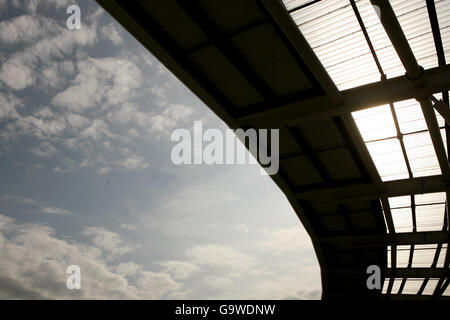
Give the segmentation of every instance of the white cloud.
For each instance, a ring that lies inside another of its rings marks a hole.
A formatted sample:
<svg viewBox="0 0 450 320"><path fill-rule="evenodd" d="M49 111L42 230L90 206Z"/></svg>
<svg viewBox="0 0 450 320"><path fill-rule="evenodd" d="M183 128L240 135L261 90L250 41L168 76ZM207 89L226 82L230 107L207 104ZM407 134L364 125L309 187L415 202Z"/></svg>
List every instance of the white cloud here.
<svg viewBox="0 0 450 320"><path fill-rule="evenodd" d="M135 230L136 228L137 227L127 224L121 224L120 227L127 230Z"/></svg>
<svg viewBox="0 0 450 320"><path fill-rule="evenodd" d="M72 213L68 210L54 207L44 207L43 210L43 212L48 214L63 215L68 215Z"/></svg>
<svg viewBox="0 0 450 320"><path fill-rule="evenodd" d="M57 150L53 145L46 141L45 142L41 142L39 146L32 147L31 149L31 153L39 157L49 158L57 154Z"/></svg>
<svg viewBox="0 0 450 320"><path fill-rule="evenodd" d="M174 279L178 280L182 280L186 279L190 277L201 270L201 268L191 263L180 261L164 261L158 263L164 267L164 273L171 275Z"/></svg>
<svg viewBox="0 0 450 320"><path fill-rule="evenodd" d="M90 125L92 121L84 116L72 113L68 116L67 120L71 126L78 129L80 128L84 128Z"/></svg>
<svg viewBox="0 0 450 320"><path fill-rule="evenodd" d="M126 276L132 276L138 274L139 271L141 271L142 267L139 265L133 262L124 262L126 263L121 263L118 265L114 267L114 271L119 274Z"/></svg>
<svg viewBox="0 0 450 320"><path fill-rule="evenodd" d="M25 204L32 205L38 205L39 203L38 201L32 198L28 197L26 197L7 193L9 194L4 194L1 196L0 197L0 201L13 201Z"/></svg>
<svg viewBox="0 0 450 320"><path fill-rule="evenodd" d="M130 245L124 244L121 238L118 234L99 227L86 227L82 234L89 237L96 246L114 256L119 256L130 252L134 249Z"/></svg>
<svg viewBox="0 0 450 320"><path fill-rule="evenodd" d="M99 104L100 102L115 105L125 103L131 95L134 89L137 89L142 84L142 77L140 71L134 63L125 59L108 57L100 59L89 58L78 62L77 65L79 72L73 81L71 86L54 96L53 103L58 106L66 107L70 110L79 112Z"/></svg>
<svg viewBox="0 0 450 320"><path fill-rule="evenodd" d="M204 282L211 288L219 289L221 291L229 290L233 288L236 284L234 279L231 279L224 276L207 276L204 278Z"/></svg>
<svg viewBox="0 0 450 320"><path fill-rule="evenodd" d="M89 127L88 127L81 132L80 136L84 138L87 138L92 139L98 141L101 137L105 136L109 137L113 136L110 131L109 132L108 126L103 120L99 119L94 119Z"/></svg>
<svg viewBox="0 0 450 320"><path fill-rule="evenodd" d="M140 111L137 105L133 103L123 103L117 110L109 112L107 116L108 121L117 125L124 125L134 123L151 133L169 133L182 121L188 121L189 117L193 114L192 108L179 104L168 104L160 111L151 113Z"/></svg>
<svg viewBox="0 0 450 320"><path fill-rule="evenodd" d="M309 237L305 230L304 230L298 226L293 227L280 229L273 232L267 233L268 239L262 242L260 245L263 250L271 251L273 253L277 254L281 254L292 251L306 250L310 250L312 245Z"/></svg>
<svg viewBox="0 0 450 320"><path fill-rule="evenodd" d="M34 111L34 116L38 118L49 119L54 119L55 117L55 115L49 107L44 107L39 110L35 112Z"/></svg>
<svg viewBox="0 0 450 320"><path fill-rule="evenodd" d="M44 1L40 0L14 0L10 2L16 7L21 9L25 9L31 13L35 13L39 7L54 7L58 9L65 9L69 5L70 1L66 0L48 0Z"/></svg>
<svg viewBox="0 0 450 320"><path fill-rule="evenodd" d="M148 167L149 165L149 163L143 158L136 155L134 155L132 156L127 158L121 162L120 163L122 166L128 169L143 169Z"/></svg>
<svg viewBox="0 0 450 320"><path fill-rule="evenodd" d="M35 224L16 224L13 220L0 215L0 229L1 233L0 250L0 288L1 286L0 299L69 299L73 298L96 299L110 298L115 299L132 299L137 297L137 291L128 286L127 280L122 276L111 271L108 267L100 258L100 251L93 247L74 244L56 237L53 229ZM70 264L76 264L80 266L82 271L82 290L68 290L65 285L67 277L65 270Z"/></svg>
<svg viewBox="0 0 450 320"><path fill-rule="evenodd" d="M257 261L251 256L242 254L232 247L214 244L197 246L196 246L188 250L186 254L194 262L198 265L221 267L225 267L237 271L244 271L249 269L256 265Z"/></svg>
<svg viewBox="0 0 450 320"><path fill-rule="evenodd" d="M122 262L116 265L111 265L101 257L104 249L94 243L95 246L83 245L67 240L59 239L52 228L30 223L18 224L12 219L0 214L0 277L0 299L159 299L184 297L185 292L183 284L173 280L169 274L161 273L145 270L139 265L133 262ZM81 272L81 290L67 290L66 285L67 275L65 271L68 266L74 264L80 266ZM103 234L108 231L101 229L90 229ZM131 281L128 276L136 277L135 281ZM110 253L110 249L106 246L106 253Z"/></svg>
<svg viewBox="0 0 450 320"><path fill-rule="evenodd" d="M5 120L12 119L16 119L20 117L19 113L17 112L16 107L21 106L22 104L18 98L12 95L8 95L1 93L0 94L0 120L7 119Z"/></svg>
<svg viewBox="0 0 450 320"><path fill-rule="evenodd" d="M235 228L239 231L245 234L248 234L249 232L249 231L248 227L244 224L239 224L235 225Z"/></svg>
<svg viewBox="0 0 450 320"><path fill-rule="evenodd" d="M109 40L116 45L120 45L123 41L123 39L121 34L121 30L119 30L115 23L110 23L101 27L101 34L103 38Z"/></svg>
<svg viewBox="0 0 450 320"><path fill-rule="evenodd" d="M26 65L22 61L14 59L10 59L1 66L0 73L0 80L2 81L11 88L15 90L20 90L24 89L28 87L34 83L34 78L33 71Z"/></svg>
<svg viewBox="0 0 450 320"><path fill-rule="evenodd" d="M33 135L41 139L47 139L48 137L55 136L59 134L66 129L66 123L64 117L59 117L55 119L48 120L42 119L37 118L33 116L26 116L18 118L16 122L11 125L11 128L14 128L15 131L21 134L25 134L25 133Z"/></svg>
<svg viewBox="0 0 450 320"><path fill-rule="evenodd" d="M33 42L42 37L51 33L57 26L54 22L42 16L39 16L39 19L30 15L23 15L11 19L0 23L0 41L9 44L21 42Z"/></svg>
<svg viewBox="0 0 450 320"><path fill-rule="evenodd" d="M160 299L164 297L171 298L171 294L178 292L182 288L181 284L173 280L169 275L161 273L157 273L149 271L142 271L138 280L137 281L137 287L143 291L144 296L148 299Z"/></svg>

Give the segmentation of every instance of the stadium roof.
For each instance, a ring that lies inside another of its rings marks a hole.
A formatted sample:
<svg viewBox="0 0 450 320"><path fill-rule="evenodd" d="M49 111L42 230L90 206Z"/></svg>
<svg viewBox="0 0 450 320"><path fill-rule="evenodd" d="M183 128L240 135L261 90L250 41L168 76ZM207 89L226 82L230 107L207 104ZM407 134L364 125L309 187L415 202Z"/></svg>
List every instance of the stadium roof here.
<svg viewBox="0 0 450 320"><path fill-rule="evenodd" d="M123 1L97 0L100 4L232 128L278 128L280 132L280 172L272 177L286 195L312 239L321 269L323 298L444 298L450 296L449 279L450 250L447 202L450 179L450 170L447 153L450 117L448 95L450 85L450 27L450 2L421 0L406 1L358 0L309 1L293 0L278 1L270 0L199 0ZM382 270L384 283L382 291L368 290L366 267L377 264Z"/></svg>

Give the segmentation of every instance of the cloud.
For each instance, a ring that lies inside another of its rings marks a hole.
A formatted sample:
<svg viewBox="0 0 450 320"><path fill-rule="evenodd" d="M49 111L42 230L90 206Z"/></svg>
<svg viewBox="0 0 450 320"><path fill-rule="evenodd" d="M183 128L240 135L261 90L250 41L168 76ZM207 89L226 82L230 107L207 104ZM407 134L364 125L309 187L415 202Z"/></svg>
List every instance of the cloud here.
<svg viewBox="0 0 450 320"><path fill-rule="evenodd" d="M11 88L15 90L22 90L28 87L34 83L34 77L32 69L19 60L11 59L6 62L1 66L0 73L0 80L2 81Z"/></svg>
<svg viewBox="0 0 450 320"><path fill-rule="evenodd" d="M127 230L135 230L136 228L137 227L127 224L121 224L120 227Z"/></svg>
<svg viewBox="0 0 450 320"><path fill-rule="evenodd" d="M182 280L186 279L190 277L201 270L201 268L191 263L180 261L164 261L158 263L164 267L164 273L171 275L174 279L178 280Z"/></svg>
<svg viewBox="0 0 450 320"><path fill-rule="evenodd" d="M124 263L121 263L118 265L114 267L114 271L119 274L126 276L132 276L137 274L142 268L141 266L133 262L128 262Z"/></svg>
<svg viewBox="0 0 450 320"><path fill-rule="evenodd" d="M60 215L68 215L72 213L68 210L54 207L44 207L42 211L45 213L49 214Z"/></svg>
<svg viewBox="0 0 450 320"><path fill-rule="evenodd" d="M163 109L156 112L144 112L140 111L137 105L133 103L124 103L117 109L108 113L107 118L109 122L118 125L124 125L135 124L151 133L168 133L181 123L181 121L188 121L189 117L194 113L191 107L179 104L167 104Z"/></svg>
<svg viewBox="0 0 450 320"><path fill-rule="evenodd" d="M80 112L86 109L102 103L106 103L112 105L117 105L126 102L134 90L140 87L142 83L142 76L140 71L134 63L126 59L118 58L109 57L105 58L90 58L77 62L78 74L72 82L71 86L55 95L52 101L54 105L67 108L72 111Z"/></svg>
<svg viewBox="0 0 450 320"><path fill-rule="evenodd" d="M49 107L44 107L39 110L35 112L34 111L34 116L38 118L49 119L54 119L55 117L55 115Z"/></svg>
<svg viewBox="0 0 450 320"><path fill-rule="evenodd" d="M159 299L184 297L186 291L183 284L173 280L169 274L145 270L134 262L125 262L115 265L111 265L102 258L104 248L100 246L83 245L72 241L59 239L52 228L31 223L19 224L12 219L0 214L0 289L0 299ZM67 290L66 285L67 275L65 271L68 266L74 264L80 266L81 272L81 290ZM106 230L96 230L104 234ZM133 282L129 276L136 277Z"/></svg>
<svg viewBox="0 0 450 320"><path fill-rule="evenodd" d="M33 16L29 15L23 15L11 19L0 23L0 41L9 44L13 44L21 42L34 42L38 39L48 34L52 34L57 26L53 21L42 16L39 16L39 19Z"/></svg>
<svg viewBox="0 0 450 320"><path fill-rule="evenodd" d="M277 230L268 234L268 239L260 243L260 247L264 250L270 251L276 254L283 254L287 252L305 250L310 250L311 246L311 241L307 233L303 229L298 226L295 226L290 228L285 228Z"/></svg>
<svg viewBox="0 0 450 320"><path fill-rule="evenodd" d="M81 115L75 114L74 115L73 113L68 116L67 121L71 126L77 129L84 128L90 125L92 122L90 119Z"/></svg>
<svg viewBox="0 0 450 320"><path fill-rule="evenodd" d="M132 251L133 247L129 245L124 244L120 236L116 233L107 230L103 228L95 227L88 227L81 233L86 236L87 236L91 239L93 243L104 251L113 256L118 256L123 255Z"/></svg>
<svg viewBox="0 0 450 320"><path fill-rule="evenodd" d="M101 36L105 39L109 40L110 41L114 44L116 45L120 45L123 41L123 39L121 33L122 33L114 23L110 23L101 27Z"/></svg>
<svg viewBox="0 0 450 320"><path fill-rule="evenodd" d="M248 227L244 224L239 224L235 225L235 228L239 231L245 234L248 234L249 232L249 231Z"/></svg>
<svg viewBox="0 0 450 320"><path fill-rule="evenodd" d="M9 94L5 94L0 92L0 120L4 120L15 119L20 118L20 114L17 111L17 107L22 105L22 103L19 98L13 95Z"/></svg>
<svg viewBox="0 0 450 320"><path fill-rule="evenodd" d="M16 8L25 9L30 12L35 13L38 9L40 7L54 7L58 9L66 9L70 2L67 0L48 0L44 1L38 0L13 0L15 1L11 1L11 4L15 6Z"/></svg>
<svg viewBox="0 0 450 320"><path fill-rule="evenodd" d="M144 296L148 299L160 299L164 297L171 298L171 294L178 291L182 288L181 284L173 280L170 276L166 274L153 272L149 271L142 271L137 282L137 287L143 291Z"/></svg>
<svg viewBox="0 0 450 320"><path fill-rule="evenodd" d="M98 299L108 297L120 299L135 298L135 294L127 288L127 280L121 276L113 273L107 267L99 258L100 253L97 248L73 244L56 238L53 229L35 224L17 224L10 219L0 215L0 226L7 224L8 229L1 227L0 256L0 282L7 285L0 292L0 299L19 299L28 298L51 299L77 298ZM70 263L80 265L82 272L82 285L83 290L77 291L68 290L65 285L67 277L65 270Z"/></svg>
<svg viewBox="0 0 450 320"><path fill-rule="evenodd" d="M51 119L49 120L37 118L33 116L29 115L24 117L20 116L14 123L11 123L10 127L11 131L15 131L19 134L26 134L33 135L40 139L47 139L48 137L55 136L59 134L66 129L66 122L64 118L60 116L55 119Z"/></svg>
<svg viewBox="0 0 450 320"><path fill-rule="evenodd" d="M206 266L223 267L239 271L244 271L249 269L256 265L257 261L253 257L239 253L237 250L232 247L213 244L196 246L188 250L186 254L193 261L198 265L202 266L202 265Z"/></svg>
<svg viewBox="0 0 450 320"><path fill-rule="evenodd" d="M105 136L107 137L111 137L113 136L111 132L110 132L107 124L101 119L94 119L91 123L91 125L82 131L80 135L81 137L86 138L92 139L98 141L101 137Z"/></svg>
<svg viewBox="0 0 450 320"><path fill-rule="evenodd" d="M31 153L39 157L49 158L57 154L58 151L57 150L53 145L46 141L40 143L39 147L32 147L31 149Z"/></svg>
<svg viewBox="0 0 450 320"><path fill-rule="evenodd" d="M143 169L148 167L150 165L149 164L144 158L134 155L132 156L127 158L121 162L120 163L122 166L128 169Z"/></svg>
<svg viewBox="0 0 450 320"><path fill-rule="evenodd" d="M13 194L4 194L0 196L0 201L14 201L20 203L31 205L39 205L39 203L38 201L34 199L29 197L25 197Z"/></svg>

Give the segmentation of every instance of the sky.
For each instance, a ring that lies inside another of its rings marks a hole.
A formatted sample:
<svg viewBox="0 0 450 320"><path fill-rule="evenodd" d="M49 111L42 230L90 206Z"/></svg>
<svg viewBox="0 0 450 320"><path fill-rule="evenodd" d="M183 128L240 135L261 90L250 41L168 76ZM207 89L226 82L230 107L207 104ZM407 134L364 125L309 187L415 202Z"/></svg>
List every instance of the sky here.
<svg viewBox="0 0 450 320"><path fill-rule="evenodd" d="M261 175L258 165L174 165L169 157L174 143L169 138L175 128L193 129L194 121L202 121L205 128L217 128L224 131L227 126L129 34L93 1L37 0L0 0L0 299L319 299L321 294L320 270L309 238L284 195L269 177ZM72 31L66 27L67 6L77 4L81 10L81 29ZM81 290L69 290L66 286L68 265L79 265L81 272Z"/></svg>

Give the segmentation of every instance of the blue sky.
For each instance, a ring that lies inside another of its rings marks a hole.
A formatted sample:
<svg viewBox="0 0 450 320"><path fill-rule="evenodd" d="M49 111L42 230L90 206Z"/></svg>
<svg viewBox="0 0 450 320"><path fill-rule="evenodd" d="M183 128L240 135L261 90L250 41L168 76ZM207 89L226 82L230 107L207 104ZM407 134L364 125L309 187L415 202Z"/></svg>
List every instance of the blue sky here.
<svg viewBox="0 0 450 320"><path fill-rule="evenodd" d="M170 134L176 127L192 130L194 121L203 120L203 126L224 130L227 126L93 1L21 0L0 2L0 298L173 299L278 299L285 298L316 299L320 297L320 271L310 240L283 194L268 176L262 176L256 165L174 165L169 158L174 143L170 141ZM80 265L82 290L66 289L66 267L72 264ZM66 9L72 3L81 7L81 30L68 30Z"/></svg>

